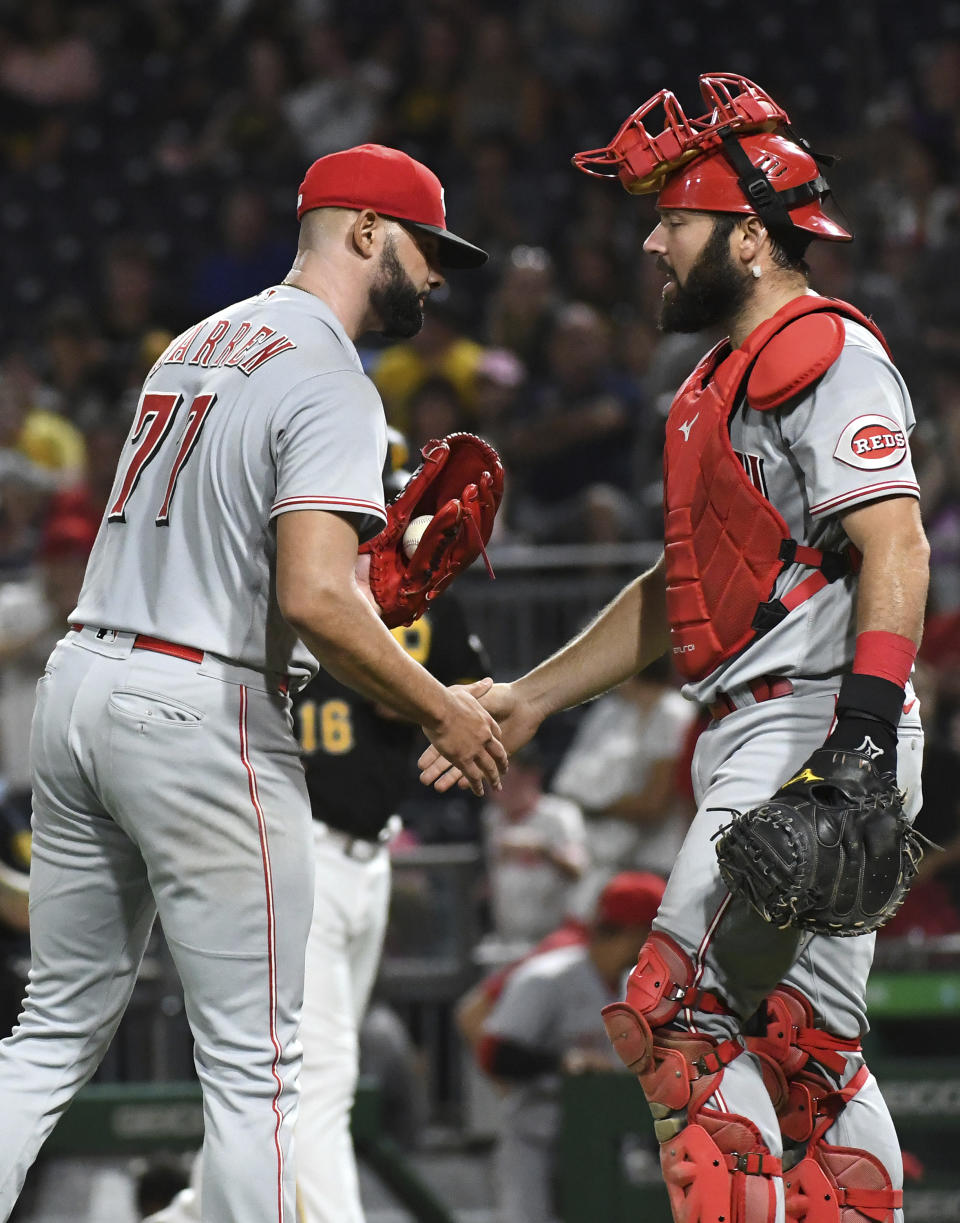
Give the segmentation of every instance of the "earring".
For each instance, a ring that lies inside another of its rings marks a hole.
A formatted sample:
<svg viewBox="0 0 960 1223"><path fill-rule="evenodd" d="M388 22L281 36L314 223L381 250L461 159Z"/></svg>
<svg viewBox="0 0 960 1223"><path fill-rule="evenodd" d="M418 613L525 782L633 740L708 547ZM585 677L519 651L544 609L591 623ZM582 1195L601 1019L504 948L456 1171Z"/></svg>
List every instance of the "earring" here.
<svg viewBox="0 0 960 1223"><path fill-rule="evenodd" d="M751 267L751 273L754 278L758 280L761 278L762 272L760 265L756 264Z"/></svg>

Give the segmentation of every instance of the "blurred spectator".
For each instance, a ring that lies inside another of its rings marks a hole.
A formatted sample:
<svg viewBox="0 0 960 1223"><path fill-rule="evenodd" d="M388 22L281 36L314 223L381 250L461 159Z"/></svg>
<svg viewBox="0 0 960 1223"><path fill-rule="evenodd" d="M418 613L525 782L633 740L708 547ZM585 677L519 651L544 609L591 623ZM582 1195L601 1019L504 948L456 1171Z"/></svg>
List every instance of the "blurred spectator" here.
<svg viewBox="0 0 960 1223"><path fill-rule="evenodd" d="M601 1017L602 1007L620 998L624 974L634 966L662 898L663 882L647 874L624 873L615 877L599 897L586 943L558 948L529 958L511 974L500 997L485 1022L476 1055L483 1069L504 1085L497 1165L503 1223L551 1223L558 1216L554 1196L556 1142L560 1123L560 1074L590 1071L620 1072L624 1069L611 1048Z"/></svg>
<svg viewBox="0 0 960 1223"><path fill-rule="evenodd" d="M926 663L918 663L913 678L926 738L922 770L923 806L916 819L917 829L942 847L942 852L928 850L923 859L920 874L894 918L878 932L878 937L932 936L960 932L960 800L956 780L960 772L960 704L949 701L943 711L938 696L936 671Z"/></svg>
<svg viewBox="0 0 960 1223"><path fill-rule="evenodd" d="M478 13L473 22L470 60L455 95L454 130L457 143L468 154L477 140L492 132L510 131L521 148L533 147L542 136L546 105L545 91L537 73L533 71L514 14L487 11Z"/></svg>
<svg viewBox="0 0 960 1223"><path fill-rule="evenodd" d="M451 142L451 119L462 60L461 34L454 20L444 12L420 10L415 21L407 31L410 42L408 68L387 108L390 123L389 143L398 144L436 168L441 177L446 179L445 166L449 157Z"/></svg>
<svg viewBox="0 0 960 1223"><path fill-rule="evenodd" d="M579 804L586 818L591 866L571 900L571 912L582 917L590 912L606 881L619 870L647 870L668 876L688 827L688 808L676 791L676 766L697 711L672 685L669 660L665 657L588 707L552 781L552 791Z"/></svg>
<svg viewBox="0 0 960 1223"><path fill-rule="evenodd" d="M494 265L499 264L516 244L530 240L536 236L536 206L539 196L539 186L525 173L513 135L509 130L491 131L475 137L466 153L470 167L468 192L459 192L454 184L450 189L451 206L462 227L462 232L488 252Z"/></svg>
<svg viewBox="0 0 960 1223"><path fill-rule="evenodd" d="M120 235L105 248L101 270L101 298L99 309L103 333L109 345L109 354L115 385L122 386L129 382L129 367L138 360L145 337L162 325L163 317L167 309L162 300L163 293L155 261L141 238L134 235Z"/></svg>
<svg viewBox="0 0 960 1223"><path fill-rule="evenodd" d="M493 792L483 814L484 834L494 945L510 958L528 949L561 923L569 908L570 891L587 867L588 859L582 812L574 802L542 791L542 765L537 747L531 744L514 754L500 791Z"/></svg>
<svg viewBox="0 0 960 1223"><path fill-rule="evenodd" d="M399 1015L383 999L375 997L365 1014L359 1030L359 1064L361 1077L373 1080L378 1086L383 1129L403 1150L417 1146L427 1120L428 1104L424 1072L419 1053Z"/></svg>
<svg viewBox="0 0 960 1223"><path fill-rule="evenodd" d="M42 524L53 489L53 481L49 474L14 450L0 448L0 579L20 579L28 572L33 562ZM25 628L31 632L33 616L19 600L15 600L16 613L7 612L7 621L18 640ZM0 383L0 415L2 411L3 388Z"/></svg>
<svg viewBox="0 0 960 1223"><path fill-rule="evenodd" d="M578 237L569 243L565 261L565 286L570 299L583 302L594 307L602 314L608 316L628 298L628 290L624 280L624 266L617 253L608 241L593 239L578 233Z"/></svg>
<svg viewBox="0 0 960 1223"><path fill-rule="evenodd" d="M205 315L236 301L252 296L281 281L288 271L294 250L291 244L276 240L270 228L267 201L259 190L240 186L227 195L222 212L222 244L199 263L193 284L193 312Z"/></svg>
<svg viewBox="0 0 960 1223"><path fill-rule="evenodd" d="M508 349L491 348L483 351L475 370L473 400L471 410L470 426L472 430L499 447L503 446L502 438L508 430L520 403L526 380L526 371L521 361Z"/></svg>
<svg viewBox="0 0 960 1223"><path fill-rule="evenodd" d="M40 541L37 570L15 583L0 585L0 654L5 662L0 676L0 777L14 795L30 793L29 738L37 681L56 641L68 630L68 616L76 606L90 549L97 529L84 519L65 516L48 519Z"/></svg>
<svg viewBox="0 0 960 1223"><path fill-rule="evenodd" d="M934 363L930 381L931 393L930 412L920 432L927 451L918 467L926 529L931 548L931 575L930 608L935 613L949 613L960 608L960 485L956 476L960 467L960 358L944 354Z"/></svg>
<svg viewBox="0 0 960 1223"><path fill-rule="evenodd" d="M86 459L84 471L81 479L55 492L50 500L49 513L51 520L83 520L94 536L105 512L113 485L129 422L123 417L101 414L90 416L86 421L83 435Z"/></svg>
<svg viewBox="0 0 960 1223"><path fill-rule="evenodd" d="M454 384L444 377L435 376L426 380L410 398L407 410L409 440L416 456L428 440L441 437L464 428L466 422L461 398Z"/></svg>
<svg viewBox="0 0 960 1223"><path fill-rule="evenodd" d="M459 308L448 298L441 298L431 302L425 312L424 327L412 340L392 345L372 360L371 375L383 399L390 422L404 433L409 434L409 405L411 397L432 377L439 376L451 382L464 405L472 406L476 371L484 350L480 344L464 335L461 326Z"/></svg>
<svg viewBox="0 0 960 1223"><path fill-rule="evenodd" d="M23 165L53 159L59 152L67 132L67 118L64 109L89 101L99 92L101 81L96 52L88 38L74 28L74 15L69 4L55 0L39 0L18 10L16 32L0 41L0 97L4 112L2 146L12 164Z"/></svg>
<svg viewBox="0 0 960 1223"><path fill-rule="evenodd" d="M58 413L55 394L38 376L34 367L20 351L7 356L0 379L0 449L14 452L27 460L32 467L49 476L48 485L73 482L82 472L85 460L83 439L78 429ZM8 512L19 513L16 507L8 506Z"/></svg>
<svg viewBox="0 0 960 1223"><path fill-rule="evenodd" d="M581 540L605 542L634 537L638 510L628 494L634 483L630 460L641 407L639 387L612 364L610 327L594 308L578 302L562 308L550 336L548 376L531 389L531 401L522 417L505 436L506 455L517 481L512 510L514 527L537 542Z"/></svg>
<svg viewBox="0 0 960 1223"><path fill-rule="evenodd" d="M242 86L222 99L208 122L201 141L201 158L222 172L259 183L298 181L294 177L303 159L296 136L289 123L285 106L287 83L286 55L281 43L270 38L260 37L251 40L244 46L245 72Z"/></svg>
<svg viewBox="0 0 960 1223"><path fill-rule="evenodd" d="M47 315L45 333L45 372L48 384L56 397L57 410L75 424L92 414L101 412L115 391L107 369L107 347L102 336L98 334L94 319L79 299L62 299Z"/></svg>
<svg viewBox="0 0 960 1223"><path fill-rule="evenodd" d="M301 84L286 95L284 106L289 123L307 160L312 161L331 152L369 142L375 136L383 100L393 87L393 78L386 65L370 60L352 61L347 54L340 31L330 24L311 24L305 29L299 48L300 67L304 78Z"/></svg>
<svg viewBox="0 0 960 1223"><path fill-rule="evenodd" d="M0 782L0 1040L8 1035L15 1024L21 1008L29 965L29 924L28 899L31 844L29 795L13 797L4 783Z"/></svg>
<svg viewBox="0 0 960 1223"><path fill-rule="evenodd" d="M524 363L532 375L540 376L546 373L548 345L559 304L555 282L554 264L551 255L544 248L520 245L512 250L504 267L500 282L492 295L486 327L491 344L512 350Z"/></svg>

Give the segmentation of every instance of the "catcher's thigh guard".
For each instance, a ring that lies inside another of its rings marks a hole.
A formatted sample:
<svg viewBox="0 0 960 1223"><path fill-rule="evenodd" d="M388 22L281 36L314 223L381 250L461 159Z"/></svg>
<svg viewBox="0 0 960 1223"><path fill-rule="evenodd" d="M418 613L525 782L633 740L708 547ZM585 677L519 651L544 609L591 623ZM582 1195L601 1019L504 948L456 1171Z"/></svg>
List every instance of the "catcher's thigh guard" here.
<svg viewBox="0 0 960 1223"><path fill-rule="evenodd" d="M781 1175L781 1160L769 1152L756 1126L746 1118L706 1107L720 1085L725 1067L743 1052L741 1044L668 1027L683 1007L715 1011L724 1009L715 997L693 989L693 967L688 957L670 937L656 931L649 937L628 983L627 1001L606 1007L602 1013L609 1037L622 1061L638 1076L654 1118L654 1127L660 1146L661 1165L675 1223L774 1223L776 1208L775 1179Z"/></svg>
<svg viewBox="0 0 960 1223"><path fill-rule="evenodd" d="M895 1209L902 1207L902 1190L894 1188L888 1170L878 1157L862 1149L829 1145L822 1138L870 1076L865 1064L843 1088L828 1078L827 1069L840 1078L846 1067L846 1054L860 1051L859 1041L838 1037L814 1026L814 1011L808 999L793 987L781 986L766 999L767 1025L764 1035L747 1038L747 1048L761 1061L765 1082L776 1109L784 1141L784 1187L787 1219L794 1223L893 1223Z"/></svg>

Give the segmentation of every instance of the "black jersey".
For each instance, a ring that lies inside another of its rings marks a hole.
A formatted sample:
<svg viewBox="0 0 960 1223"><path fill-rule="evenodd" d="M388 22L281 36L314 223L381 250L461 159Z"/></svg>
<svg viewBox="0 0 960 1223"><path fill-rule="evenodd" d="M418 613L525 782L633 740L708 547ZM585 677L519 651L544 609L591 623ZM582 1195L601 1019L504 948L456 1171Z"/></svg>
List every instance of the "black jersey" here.
<svg viewBox="0 0 960 1223"><path fill-rule="evenodd" d="M30 798L28 793L4 796L0 801L0 860L6 873L26 884L29 877L31 852ZM0 960L6 961L13 957L19 957L29 953L29 937L26 933L10 928L0 920Z"/></svg>
<svg viewBox="0 0 960 1223"><path fill-rule="evenodd" d="M380 708L322 670L295 698L294 715L314 818L358 838L375 839L415 781L414 759L424 745L422 731L418 725L386 716ZM391 630L410 655L444 684L469 682L488 674L488 664L478 639L469 633L461 605L448 593L430 605L428 612L412 626Z"/></svg>

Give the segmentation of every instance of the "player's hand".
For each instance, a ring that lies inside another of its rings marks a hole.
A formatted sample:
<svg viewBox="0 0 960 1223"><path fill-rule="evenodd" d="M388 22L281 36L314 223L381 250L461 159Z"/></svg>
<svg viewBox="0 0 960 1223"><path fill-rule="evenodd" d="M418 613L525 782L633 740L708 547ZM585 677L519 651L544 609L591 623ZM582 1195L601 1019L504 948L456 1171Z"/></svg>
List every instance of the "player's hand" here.
<svg viewBox="0 0 960 1223"><path fill-rule="evenodd" d="M501 789L501 775L508 766L508 754L501 741L501 730L496 720L479 702L478 697L485 694L494 683L490 678L467 686L454 685L446 689L447 703L446 710L437 724L423 728L437 754L458 770L457 778L463 777L466 785L478 796L483 796L483 783L486 779L494 789Z"/></svg>
<svg viewBox="0 0 960 1223"><path fill-rule="evenodd" d="M477 697L482 705L497 719L501 730L502 745L508 753L515 752L532 738L543 719L530 702L524 700L513 683L491 683L488 679L469 686L467 690ZM464 789L472 787L455 762L431 745L419 758L420 778L422 784L432 786L442 794L457 785Z"/></svg>

